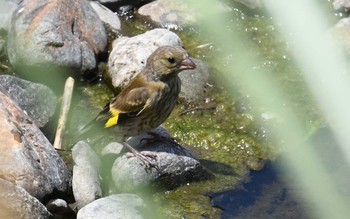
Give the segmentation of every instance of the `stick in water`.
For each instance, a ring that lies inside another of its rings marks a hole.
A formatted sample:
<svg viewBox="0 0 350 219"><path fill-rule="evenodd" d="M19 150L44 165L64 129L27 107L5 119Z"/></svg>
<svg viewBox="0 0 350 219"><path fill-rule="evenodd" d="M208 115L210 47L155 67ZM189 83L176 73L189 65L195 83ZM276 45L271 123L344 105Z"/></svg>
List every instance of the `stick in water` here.
<svg viewBox="0 0 350 219"><path fill-rule="evenodd" d="M65 83L64 92L63 96L61 109L56 132L55 138L53 146L55 148L60 150L62 146L62 142L63 134L65 129L65 125L67 120L68 114L70 107L73 91L74 84L74 80L72 77L68 77Z"/></svg>

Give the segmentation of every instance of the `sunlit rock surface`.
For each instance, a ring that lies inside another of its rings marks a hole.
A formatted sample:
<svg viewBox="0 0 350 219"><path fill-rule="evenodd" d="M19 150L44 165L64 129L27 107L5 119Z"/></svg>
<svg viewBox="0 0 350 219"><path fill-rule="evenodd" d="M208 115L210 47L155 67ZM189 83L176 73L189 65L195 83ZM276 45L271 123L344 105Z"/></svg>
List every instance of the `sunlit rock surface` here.
<svg viewBox="0 0 350 219"><path fill-rule="evenodd" d="M146 61L150 54L158 48L158 47L166 45L177 46L182 46L181 39L174 33L168 30L162 29L154 29L142 34L132 37L121 37L114 40L113 44L113 48L110 54L108 61L108 66L109 68L107 77L110 79L114 88L119 89L129 83L134 76L141 71L144 66L146 65Z"/></svg>
<svg viewBox="0 0 350 219"><path fill-rule="evenodd" d="M121 23L119 17L112 11L99 3L94 1L90 1L90 4L97 14L102 21L103 22L107 25L114 31L117 31L121 29Z"/></svg>
<svg viewBox="0 0 350 219"><path fill-rule="evenodd" d="M39 1L24 0L16 10L12 18L8 36L8 54L11 64L17 67L21 67L25 66L42 68L61 67L74 70L82 73L90 71L96 68L96 57L105 51L107 44L107 38L103 24L88 2L84 0L73 0L53 1L37 0Z"/></svg>
<svg viewBox="0 0 350 219"><path fill-rule="evenodd" d="M37 83L35 83L21 79L20 78L8 75L0 75L0 91L4 92L8 96L21 107L21 108L27 115L33 119L37 126L42 127L46 125L55 112L56 108L56 103L57 99L56 96L51 89L44 85Z"/></svg>
<svg viewBox="0 0 350 219"><path fill-rule="evenodd" d="M1 178L25 189L31 195L41 200L56 193L66 194L70 189L70 174L65 164L61 158L50 143L35 124L30 117L23 113L21 109L10 99L0 91L0 174Z"/></svg>
<svg viewBox="0 0 350 219"><path fill-rule="evenodd" d="M22 188L0 178L0 218L17 218L40 219L48 219L53 217L43 204L39 202L36 198L32 197L29 193Z"/></svg>
<svg viewBox="0 0 350 219"><path fill-rule="evenodd" d="M86 142L80 141L73 147L72 151L72 155L74 162L72 184L73 192L76 202L78 209L80 209L86 205L90 203L96 199L102 197L102 191L100 185L99 170L100 172L101 162L99 158L93 150Z"/></svg>
<svg viewBox="0 0 350 219"><path fill-rule="evenodd" d="M139 196L132 194L115 194L97 200L87 205L79 211L77 215L77 219L85 219L112 218L135 219L141 219L146 218L142 214L142 209L146 206L143 200Z"/></svg>

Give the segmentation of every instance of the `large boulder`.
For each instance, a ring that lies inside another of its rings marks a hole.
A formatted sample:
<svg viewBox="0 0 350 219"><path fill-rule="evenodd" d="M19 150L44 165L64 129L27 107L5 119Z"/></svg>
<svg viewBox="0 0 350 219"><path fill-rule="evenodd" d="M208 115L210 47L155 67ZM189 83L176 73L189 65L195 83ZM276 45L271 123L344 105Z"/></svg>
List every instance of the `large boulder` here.
<svg viewBox="0 0 350 219"><path fill-rule="evenodd" d="M172 140L168 132L163 127L159 127L151 131L155 136L144 134L139 136L133 137L127 141L131 146L144 153L150 154L157 165L157 167L147 168L143 162L139 158L126 155L117 158L112 167L112 177L117 191L129 192L150 187L160 187L168 189L173 189L186 183L202 179L206 177L206 174L200 162L194 158L187 150ZM158 138L162 140L155 140Z"/></svg>
<svg viewBox="0 0 350 219"><path fill-rule="evenodd" d="M13 15L8 37L8 54L11 64L17 67L21 67L26 66L44 68L61 67L75 70L84 73L96 68L96 57L105 51L107 43L107 36L103 24L95 12L86 0L65 0L55 1L39 0L35 1L27 0L23 0Z"/></svg>
<svg viewBox="0 0 350 219"><path fill-rule="evenodd" d="M0 91L0 178L4 179L12 183L25 189L30 194L40 200L44 200L55 195L66 195L71 186L70 173L68 169L63 161L50 143L35 124L32 119L21 110L11 99Z"/></svg>
<svg viewBox="0 0 350 219"><path fill-rule="evenodd" d="M41 203L22 188L15 185L7 181L0 178L0 218L10 218L33 219L43 219L54 218L42 203Z"/></svg>

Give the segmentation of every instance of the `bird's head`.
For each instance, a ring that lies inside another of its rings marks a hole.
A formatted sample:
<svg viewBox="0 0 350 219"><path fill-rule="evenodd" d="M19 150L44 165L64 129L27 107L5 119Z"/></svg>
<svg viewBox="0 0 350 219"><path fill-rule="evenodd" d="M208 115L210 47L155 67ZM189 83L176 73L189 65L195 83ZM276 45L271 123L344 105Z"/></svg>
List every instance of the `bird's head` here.
<svg viewBox="0 0 350 219"><path fill-rule="evenodd" d="M192 69L196 68L195 63L190 59L188 54L183 48L176 46L161 46L151 54L147 61L147 66L149 66L160 80L174 76L176 76L179 72L183 70Z"/></svg>

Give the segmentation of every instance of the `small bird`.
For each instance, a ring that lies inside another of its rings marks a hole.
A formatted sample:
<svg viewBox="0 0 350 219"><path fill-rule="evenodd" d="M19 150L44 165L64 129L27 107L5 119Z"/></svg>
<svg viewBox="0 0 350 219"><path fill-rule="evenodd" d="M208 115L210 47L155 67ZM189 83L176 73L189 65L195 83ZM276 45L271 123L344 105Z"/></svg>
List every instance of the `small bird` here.
<svg viewBox="0 0 350 219"><path fill-rule="evenodd" d="M181 88L181 81L177 74L183 70L195 69L196 65L190 58L186 51L182 48L177 46L161 46L152 53L147 60L146 65L142 71L116 96L112 99L98 115L93 122L103 122L105 128L113 128L113 132L121 136L125 146L137 157L148 165L153 163L146 156L142 154L125 142L126 138L148 132L162 124L168 118L174 107Z"/></svg>

